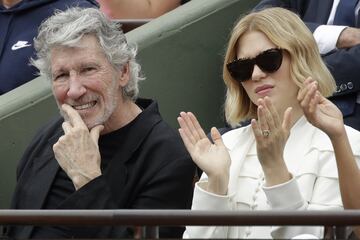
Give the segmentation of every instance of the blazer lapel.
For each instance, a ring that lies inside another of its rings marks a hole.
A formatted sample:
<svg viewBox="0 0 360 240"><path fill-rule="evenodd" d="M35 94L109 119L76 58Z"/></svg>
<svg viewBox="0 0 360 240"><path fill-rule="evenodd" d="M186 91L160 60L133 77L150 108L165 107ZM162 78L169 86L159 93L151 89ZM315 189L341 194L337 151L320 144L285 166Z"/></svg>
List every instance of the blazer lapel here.
<svg viewBox="0 0 360 240"><path fill-rule="evenodd" d="M52 148L53 145L63 133L61 130L43 144L49 145L44 147L45 151L33 157L28 160L28 164L25 172L19 178L15 192L15 197L14 201L15 205L13 207L21 209L41 209L46 198L48 192L54 179L59 166L54 156Z"/></svg>
<svg viewBox="0 0 360 240"><path fill-rule="evenodd" d="M48 140L49 147L47 147L44 153L29 160L29 164L26 170L20 178L15 191L13 203L13 207L20 209L42 209L51 186L54 179L59 168L59 166L56 160L52 151L52 146L63 133L60 132ZM29 238L33 230L34 226L29 225L18 228L18 232L16 235L20 238Z"/></svg>

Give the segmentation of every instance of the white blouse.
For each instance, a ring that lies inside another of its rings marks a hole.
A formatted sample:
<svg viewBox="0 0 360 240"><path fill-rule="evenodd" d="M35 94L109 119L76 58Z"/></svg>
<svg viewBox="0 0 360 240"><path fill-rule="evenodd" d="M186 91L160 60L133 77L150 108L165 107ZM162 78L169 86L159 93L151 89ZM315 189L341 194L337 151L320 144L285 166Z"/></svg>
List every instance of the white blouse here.
<svg viewBox="0 0 360 240"><path fill-rule="evenodd" d="M329 138L325 133L311 125L303 115L293 126L284 150L284 158L288 169L294 177L285 183L270 187L265 187L263 171L257 157L256 142L250 125L227 132L223 136L224 142L229 151L231 157L230 176L228 190L228 195L217 195L206 191L200 186L207 181L207 176L203 174L200 180L195 186L192 208L194 210L217 210L221 211L238 210L310 210L339 210L343 208L339 187L336 161L332 145ZM186 228L183 238L292 238L301 234L310 234L323 239L324 227L309 226L258 226L238 227L214 226L194 227L190 226ZM360 164L360 132L346 126L346 129L355 158Z"/></svg>

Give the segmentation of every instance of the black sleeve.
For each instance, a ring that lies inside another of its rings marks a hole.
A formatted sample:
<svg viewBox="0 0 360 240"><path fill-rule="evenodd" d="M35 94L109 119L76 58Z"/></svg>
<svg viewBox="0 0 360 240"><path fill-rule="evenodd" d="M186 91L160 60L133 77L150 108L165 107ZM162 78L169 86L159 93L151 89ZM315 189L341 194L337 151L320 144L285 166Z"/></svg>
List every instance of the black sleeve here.
<svg viewBox="0 0 360 240"><path fill-rule="evenodd" d="M348 49L341 49L335 50L323 56L323 58L330 71L334 77L338 88L337 94L336 92L335 95L343 95L358 92L360 89L360 71L358 70L360 66L360 44Z"/></svg>

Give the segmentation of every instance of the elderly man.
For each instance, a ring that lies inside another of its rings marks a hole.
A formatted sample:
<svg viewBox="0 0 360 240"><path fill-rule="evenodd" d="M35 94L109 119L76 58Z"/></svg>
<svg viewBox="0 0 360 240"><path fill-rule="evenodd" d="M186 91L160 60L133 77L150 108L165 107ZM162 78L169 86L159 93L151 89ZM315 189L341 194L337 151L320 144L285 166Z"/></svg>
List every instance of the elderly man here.
<svg viewBox="0 0 360 240"><path fill-rule="evenodd" d="M158 111L157 105L153 100L137 99L140 67L135 59L136 50L127 43L124 35L116 22L111 22L97 9L72 8L62 12L58 12L41 25L35 43L37 56L33 63L51 82L52 90L62 116L43 128L31 142L19 164L17 175L17 185L13 198L12 207L18 209L184 209L190 207L192 196L192 184L195 168L177 133L163 121ZM120 227L52 227L12 226L6 228L6 235L15 238L104 238L110 237L131 238L133 234L132 228ZM183 232L180 228L160 228L160 237L180 237Z"/></svg>

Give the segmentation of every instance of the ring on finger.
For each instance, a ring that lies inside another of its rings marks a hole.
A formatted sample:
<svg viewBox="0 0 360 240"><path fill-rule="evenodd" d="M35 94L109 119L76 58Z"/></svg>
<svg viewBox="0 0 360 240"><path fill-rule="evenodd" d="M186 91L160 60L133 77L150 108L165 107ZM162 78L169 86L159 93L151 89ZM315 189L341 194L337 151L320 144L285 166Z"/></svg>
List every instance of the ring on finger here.
<svg viewBox="0 0 360 240"><path fill-rule="evenodd" d="M270 134L270 130L262 130L262 134L264 137L268 137Z"/></svg>

